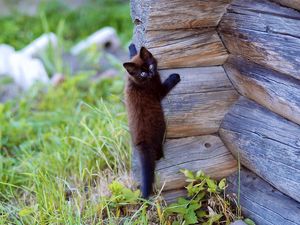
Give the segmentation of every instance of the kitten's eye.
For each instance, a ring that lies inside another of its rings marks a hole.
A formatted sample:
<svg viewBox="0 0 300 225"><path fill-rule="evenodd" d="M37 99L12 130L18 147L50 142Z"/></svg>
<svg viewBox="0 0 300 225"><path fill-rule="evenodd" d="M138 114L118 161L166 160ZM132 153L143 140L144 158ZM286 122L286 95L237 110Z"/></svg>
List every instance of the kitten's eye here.
<svg viewBox="0 0 300 225"><path fill-rule="evenodd" d="M147 75L147 73L145 72L141 72L141 77L146 77Z"/></svg>
<svg viewBox="0 0 300 225"><path fill-rule="evenodd" d="M154 65L152 63L149 67L150 72L151 71L154 70Z"/></svg>

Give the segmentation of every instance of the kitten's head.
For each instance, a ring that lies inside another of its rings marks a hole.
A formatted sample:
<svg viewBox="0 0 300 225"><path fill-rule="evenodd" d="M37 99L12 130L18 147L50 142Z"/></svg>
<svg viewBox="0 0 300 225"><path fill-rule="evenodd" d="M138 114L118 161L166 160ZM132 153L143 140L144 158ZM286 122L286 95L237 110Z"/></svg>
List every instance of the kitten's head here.
<svg viewBox="0 0 300 225"><path fill-rule="evenodd" d="M156 75L157 75L157 64L155 59L151 53L144 47L142 47L139 54L134 57L133 58L131 62L127 62L123 64L124 67L127 71L130 76L137 82L142 83L146 82L150 80Z"/></svg>

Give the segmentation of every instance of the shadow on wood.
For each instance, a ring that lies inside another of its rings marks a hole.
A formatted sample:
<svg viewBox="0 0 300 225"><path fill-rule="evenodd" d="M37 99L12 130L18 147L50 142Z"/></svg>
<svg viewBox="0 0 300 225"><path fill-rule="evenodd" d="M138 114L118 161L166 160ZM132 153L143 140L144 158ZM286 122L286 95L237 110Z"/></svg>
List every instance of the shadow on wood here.
<svg viewBox="0 0 300 225"><path fill-rule="evenodd" d="M220 129L220 135L225 144L232 153L237 157L239 156L242 164L260 176L279 190L300 202L300 194L299 190L300 184L300 126L274 113L252 101L245 98L242 96L225 117Z"/></svg>
<svg viewBox="0 0 300 225"><path fill-rule="evenodd" d="M240 175L241 179L239 183L238 174L231 175L228 179L229 186L227 189L227 193L238 193L238 189L240 185L240 202L244 215L250 218L255 221L257 225L300 225L300 203L285 195L280 192L263 180L257 176L253 173L246 169L242 169Z"/></svg>

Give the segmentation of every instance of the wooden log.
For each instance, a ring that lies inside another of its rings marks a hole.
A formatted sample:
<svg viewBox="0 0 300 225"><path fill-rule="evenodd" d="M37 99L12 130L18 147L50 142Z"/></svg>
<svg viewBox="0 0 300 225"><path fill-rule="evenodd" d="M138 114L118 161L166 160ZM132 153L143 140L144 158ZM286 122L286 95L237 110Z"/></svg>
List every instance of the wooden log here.
<svg viewBox="0 0 300 225"><path fill-rule="evenodd" d="M227 178L229 185L227 189L227 193L237 193L240 185L240 203L242 207L242 211L244 216L251 218L256 224L261 225L300 225L300 203L285 195L280 192L263 180L253 173L246 169L242 169L240 173L240 182L238 178L238 174L234 174Z"/></svg>
<svg viewBox="0 0 300 225"><path fill-rule="evenodd" d="M240 55L249 60L290 76L300 79L300 12L293 10L265 0L235 0L228 9L228 13L225 14L220 23L219 30L225 45L231 54Z"/></svg>
<svg viewBox="0 0 300 225"><path fill-rule="evenodd" d="M171 73L179 73L181 77L181 81L170 93L163 101L163 105L167 124L167 137L172 138L192 136L215 133L218 131L221 121L231 106L237 99L238 95L232 86L222 67L217 67L185 68L184 69L162 70L160 71L162 80L166 79Z"/></svg>
<svg viewBox="0 0 300 225"><path fill-rule="evenodd" d="M180 0L175 0L171 1L167 0L131 0L131 13L133 21L137 24L143 24L144 28L148 31L153 30L163 30L186 29L194 28L213 27L217 26L228 5L231 0L214 0L216 1L204 0L198 1L192 0L188 0L184 1L184 3Z"/></svg>
<svg viewBox="0 0 300 225"><path fill-rule="evenodd" d="M134 33L134 42L138 48L145 45L153 54L158 62L158 67L162 69L165 68L172 68L189 67L208 66L221 65L226 61L228 54L218 34L214 28L200 29L171 30L159 31L149 31L145 32L141 26L137 26Z"/></svg>
<svg viewBox="0 0 300 225"><path fill-rule="evenodd" d="M245 98L241 97L226 116L223 121L219 132L222 139L229 150L237 157L239 157L242 164L260 176L279 190L296 200L300 202L300 195L299 191L300 181L300 126L287 120L252 101Z"/></svg>
<svg viewBox="0 0 300 225"><path fill-rule="evenodd" d="M300 1L298 0L272 0L274 1L284 6L285 6L299 10L300 10Z"/></svg>
<svg viewBox="0 0 300 225"><path fill-rule="evenodd" d="M182 197L186 197L187 195L187 190L184 188L180 189L179 189L167 191L162 192L162 196L164 200L167 204L169 204L177 202L178 198Z"/></svg>
<svg viewBox="0 0 300 225"><path fill-rule="evenodd" d="M238 92L262 105L274 112L300 125L300 81L291 77L288 77L272 70L264 68L263 66L258 65L239 57L230 57L225 64L224 68L234 86L238 91Z"/></svg>
<svg viewBox="0 0 300 225"><path fill-rule="evenodd" d="M186 184L184 175L180 171L180 169L188 169L194 171L203 170L206 174L218 179L219 178L223 178L236 171L237 166L237 162L223 144L219 137L212 135L205 136L201 136L176 139L168 139L165 144L164 151L165 158L159 161L156 166L157 189L164 187L164 191L183 188ZM136 154L134 154L133 161L133 176L139 183L140 177L140 169Z"/></svg>
<svg viewBox="0 0 300 225"><path fill-rule="evenodd" d="M212 135L205 136L201 136L178 139L170 139L166 141L165 148L165 158L159 161L156 168L158 185L159 187L164 186L164 190L169 190L182 188L186 184L184 175L179 171L182 169L187 169L193 171L203 170L208 175L214 178L219 179L227 176L235 171L237 167L237 162L221 141L219 137Z"/></svg>

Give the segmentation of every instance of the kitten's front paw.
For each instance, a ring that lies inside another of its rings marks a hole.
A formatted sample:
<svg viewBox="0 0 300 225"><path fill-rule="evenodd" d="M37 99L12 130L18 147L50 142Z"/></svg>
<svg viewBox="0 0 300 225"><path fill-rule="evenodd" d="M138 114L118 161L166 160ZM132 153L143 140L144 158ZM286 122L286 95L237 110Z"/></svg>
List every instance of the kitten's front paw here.
<svg viewBox="0 0 300 225"><path fill-rule="evenodd" d="M137 55L137 50L135 44L131 43L128 48L129 50L129 55L131 59L135 56Z"/></svg>
<svg viewBox="0 0 300 225"><path fill-rule="evenodd" d="M171 73L170 77L175 84L176 82L176 84L180 82L181 80L180 75L178 74L174 74L176 73L172 74Z"/></svg>
<svg viewBox="0 0 300 225"><path fill-rule="evenodd" d="M128 48L129 48L129 51L136 51L136 48L135 44L131 43Z"/></svg>

